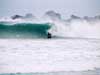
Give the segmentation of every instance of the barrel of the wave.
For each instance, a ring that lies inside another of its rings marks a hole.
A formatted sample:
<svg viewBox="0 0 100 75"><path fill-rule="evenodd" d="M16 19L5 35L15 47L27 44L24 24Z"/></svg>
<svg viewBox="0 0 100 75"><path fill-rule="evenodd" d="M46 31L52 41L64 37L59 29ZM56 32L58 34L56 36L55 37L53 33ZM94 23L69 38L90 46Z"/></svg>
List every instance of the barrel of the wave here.
<svg viewBox="0 0 100 75"><path fill-rule="evenodd" d="M14 24L6 23L2 22L4 23L0 23L0 38L51 38L51 34L48 32L51 27L51 24L47 23L18 23Z"/></svg>

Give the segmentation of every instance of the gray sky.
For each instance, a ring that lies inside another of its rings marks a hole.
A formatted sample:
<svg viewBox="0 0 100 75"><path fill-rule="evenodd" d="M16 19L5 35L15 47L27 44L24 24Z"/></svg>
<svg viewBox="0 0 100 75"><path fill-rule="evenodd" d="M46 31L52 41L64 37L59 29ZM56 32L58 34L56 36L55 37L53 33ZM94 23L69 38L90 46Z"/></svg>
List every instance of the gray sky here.
<svg viewBox="0 0 100 75"><path fill-rule="evenodd" d="M53 10L57 12L62 14L62 16L67 17L69 15L74 14L80 16L94 16L100 14L100 0L0 0L0 16L10 16L15 14L19 14L24 15L27 13L33 13L35 15L39 16L43 15L46 11L51 10Z"/></svg>

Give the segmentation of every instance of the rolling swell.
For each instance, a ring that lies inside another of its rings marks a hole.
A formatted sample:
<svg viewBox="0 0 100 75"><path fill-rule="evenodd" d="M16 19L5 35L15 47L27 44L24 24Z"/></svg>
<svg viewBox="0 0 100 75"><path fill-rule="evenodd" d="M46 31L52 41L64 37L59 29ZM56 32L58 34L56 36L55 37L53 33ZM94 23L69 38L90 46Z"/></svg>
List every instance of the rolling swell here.
<svg viewBox="0 0 100 75"><path fill-rule="evenodd" d="M22 23L12 24L14 25L8 24L0 23L0 38L47 38L48 31L51 27L52 26L48 23L42 24L38 24L26 23Z"/></svg>

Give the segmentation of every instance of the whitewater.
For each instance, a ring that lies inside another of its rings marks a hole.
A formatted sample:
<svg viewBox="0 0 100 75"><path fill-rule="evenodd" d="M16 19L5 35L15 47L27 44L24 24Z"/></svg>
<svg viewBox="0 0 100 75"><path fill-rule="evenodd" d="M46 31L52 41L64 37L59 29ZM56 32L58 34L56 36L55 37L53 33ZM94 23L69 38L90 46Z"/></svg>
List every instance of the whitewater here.
<svg viewBox="0 0 100 75"><path fill-rule="evenodd" d="M52 18L54 19L44 19L32 20L18 19L14 20L7 18L8 19L2 18L4 19L0 19L0 65L0 75L100 75L100 20L93 20L79 19L63 20ZM52 37L51 39L46 38L48 32L51 33ZM41 27L43 27L43 29L39 29ZM46 30L45 31L41 32L42 30ZM30 28L32 28L32 31L29 31L31 30ZM19 29L21 26L21 30ZM40 25L39 26L39 27L36 26ZM29 30L27 28L29 27ZM30 25L31 23L31 27ZM16 27L17 25L17 29ZM3 27L3 31L2 29Z"/></svg>

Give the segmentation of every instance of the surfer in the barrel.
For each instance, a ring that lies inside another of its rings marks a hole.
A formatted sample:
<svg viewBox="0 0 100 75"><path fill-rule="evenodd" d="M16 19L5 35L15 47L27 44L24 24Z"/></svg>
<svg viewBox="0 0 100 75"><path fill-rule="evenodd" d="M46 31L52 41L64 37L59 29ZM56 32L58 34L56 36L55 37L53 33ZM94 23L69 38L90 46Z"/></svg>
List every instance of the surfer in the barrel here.
<svg viewBox="0 0 100 75"><path fill-rule="evenodd" d="M51 33L48 32L47 36L48 34L48 38L52 38Z"/></svg>

